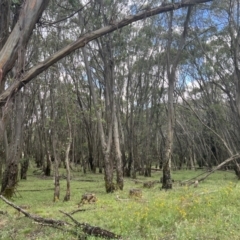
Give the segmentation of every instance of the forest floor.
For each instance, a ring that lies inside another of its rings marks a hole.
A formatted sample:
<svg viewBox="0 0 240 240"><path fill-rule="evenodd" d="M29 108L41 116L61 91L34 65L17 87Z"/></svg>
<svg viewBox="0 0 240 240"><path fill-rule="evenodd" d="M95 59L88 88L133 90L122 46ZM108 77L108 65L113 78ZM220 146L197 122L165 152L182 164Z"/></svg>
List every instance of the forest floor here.
<svg viewBox="0 0 240 240"><path fill-rule="evenodd" d="M49 218L71 222L70 218L60 212L60 210L69 213L79 208L87 210L76 212L71 216L81 223L84 222L110 231L122 236L122 239L129 240L154 239L158 240L162 239L167 240L174 239L185 240L189 239L198 240L220 239L221 240L227 239L236 240L240 239L240 183L232 172L228 172L220 171L213 174L203 182L202 181L196 189L192 186L180 186L179 182L193 177L198 175L203 171L173 171L172 174L174 181L173 189L168 191L160 190L160 183L156 183L152 188L143 188L143 182L159 180L161 172L153 172L152 178L146 178L139 175L136 182L129 178L125 178L125 185L123 191L118 191L112 194L105 194L103 176L104 175L87 173L85 175L81 172L73 172L71 184L71 199L68 203L62 201L65 195L66 182L63 178L60 182L61 186L61 200L57 202L53 202L53 178L40 178L40 176L33 175L33 170L29 170L29 175L27 180L19 181L18 189L15 197L12 199L13 203L23 208L28 212L45 218ZM36 223L32 220L26 217L0 199L0 211L8 214L0 214L0 239L7 240L15 240L36 239L40 240L55 239L77 239L77 237L61 230ZM94 193L97 199L96 203L78 206L84 193ZM129 190L134 188L142 189L142 198L129 198ZM90 235L87 239L100 239Z"/></svg>

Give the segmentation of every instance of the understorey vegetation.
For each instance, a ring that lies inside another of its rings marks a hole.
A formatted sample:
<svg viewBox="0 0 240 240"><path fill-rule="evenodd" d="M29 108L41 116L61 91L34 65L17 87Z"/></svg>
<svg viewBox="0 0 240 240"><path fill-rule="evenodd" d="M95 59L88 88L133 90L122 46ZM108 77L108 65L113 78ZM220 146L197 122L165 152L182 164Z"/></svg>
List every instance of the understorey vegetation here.
<svg viewBox="0 0 240 240"><path fill-rule="evenodd" d="M0 239L16 239L21 240L36 239L40 240L51 239L102 239L102 237L97 237L89 232L84 231L83 225L78 227L65 213L67 213L79 223L103 230L113 233L117 238L133 240L138 239L177 239L181 240L190 239L229 239L229 235L233 239L238 239L239 233L239 215L240 205L238 200L240 186L236 177L231 171L218 171L197 186L180 184L204 172L202 170L192 171L181 170L172 172L174 180L174 189L170 191L163 190L159 191L160 186L159 182L149 188L145 186L147 181L158 181L158 173L154 171L150 180L138 175L137 182L129 178L125 179L125 187L123 191L117 191L110 195L105 193L103 175L90 173L86 175L81 172L74 173L72 180L72 195L70 201L63 201L64 196L60 196L60 200L55 203L51 201L53 186L52 178L44 178L30 174L27 181L23 180L18 183L18 190L12 200L13 204L39 219L51 219L60 222L70 223L72 225L51 224L53 222L35 221L1 200L0 205ZM85 193L94 194L96 200L88 202L80 200ZM133 188L143 191L141 196L132 197L128 194ZM64 179L60 179L62 187Z"/></svg>

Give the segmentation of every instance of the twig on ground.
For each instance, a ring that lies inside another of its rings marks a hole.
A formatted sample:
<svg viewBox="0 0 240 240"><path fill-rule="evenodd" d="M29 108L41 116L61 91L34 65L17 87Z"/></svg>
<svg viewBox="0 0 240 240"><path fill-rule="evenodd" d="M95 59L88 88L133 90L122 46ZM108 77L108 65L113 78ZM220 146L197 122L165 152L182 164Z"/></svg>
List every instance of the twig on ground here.
<svg viewBox="0 0 240 240"><path fill-rule="evenodd" d="M89 210L93 210L97 208L90 208L92 209L88 208L90 209L78 209L71 212L68 214L72 215L78 212L88 211Z"/></svg>

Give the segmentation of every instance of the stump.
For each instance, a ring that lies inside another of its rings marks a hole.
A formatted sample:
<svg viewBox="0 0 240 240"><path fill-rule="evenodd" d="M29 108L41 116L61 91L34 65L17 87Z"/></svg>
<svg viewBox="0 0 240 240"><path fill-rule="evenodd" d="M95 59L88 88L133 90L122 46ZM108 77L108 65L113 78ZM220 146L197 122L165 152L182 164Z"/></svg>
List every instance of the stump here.
<svg viewBox="0 0 240 240"><path fill-rule="evenodd" d="M130 197L135 198L142 198L142 190L140 189L130 189L129 194Z"/></svg>
<svg viewBox="0 0 240 240"><path fill-rule="evenodd" d="M89 204L95 203L97 200L96 196L94 195L96 194L90 193L85 193L84 195L83 193L80 203L77 205L80 206L88 203Z"/></svg>

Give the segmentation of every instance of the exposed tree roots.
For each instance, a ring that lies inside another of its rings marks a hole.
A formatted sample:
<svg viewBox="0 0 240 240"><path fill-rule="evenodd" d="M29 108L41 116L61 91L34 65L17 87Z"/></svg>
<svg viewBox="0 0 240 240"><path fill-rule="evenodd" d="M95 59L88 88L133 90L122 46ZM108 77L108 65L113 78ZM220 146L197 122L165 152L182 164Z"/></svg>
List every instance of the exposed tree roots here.
<svg viewBox="0 0 240 240"><path fill-rule="evenodd" d="M45 226L53 227L71 233L71 234L79 236L79 232L77 230L76 232L76 227L81 229L84 234L86 235L90 235L100 237L107 239L119 239L122 237L120 236L115 234L107 230L103 229L99 227L92 226L86 223L81 223L74 219L70 214L60 211L62 213L71 219L75 225L72 224L61 220L57 220L53 219L43 218L37 215L32 214L26 211L22 208L18 206L11 202L3 196L1 194L0 197L3 201L23 214L27 217L35 221L36 222L41 224Z"/></svg>

